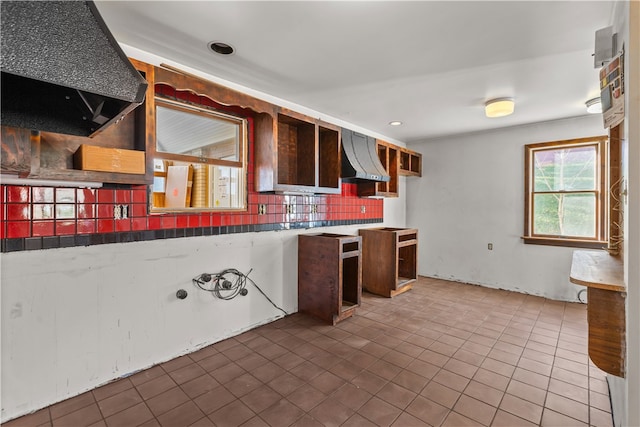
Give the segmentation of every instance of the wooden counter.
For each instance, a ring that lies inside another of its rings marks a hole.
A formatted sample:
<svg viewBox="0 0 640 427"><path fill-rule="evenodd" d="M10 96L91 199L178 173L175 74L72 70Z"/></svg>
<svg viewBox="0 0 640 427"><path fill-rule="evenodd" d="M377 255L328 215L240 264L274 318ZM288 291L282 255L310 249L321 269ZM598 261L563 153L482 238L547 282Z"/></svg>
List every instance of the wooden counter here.
<svg viewBox="0 0 640 427"><path fill-rule="evenodd" d="M607 373L621 377L625 377L626 336L626 324L625 309L626 288L624 284L624 272L622 260L603 251L586 251L580 250L573 253L570 282L587 287L587 309L589 332L588 342L589 350L589 356L595 365Z"/></svg>

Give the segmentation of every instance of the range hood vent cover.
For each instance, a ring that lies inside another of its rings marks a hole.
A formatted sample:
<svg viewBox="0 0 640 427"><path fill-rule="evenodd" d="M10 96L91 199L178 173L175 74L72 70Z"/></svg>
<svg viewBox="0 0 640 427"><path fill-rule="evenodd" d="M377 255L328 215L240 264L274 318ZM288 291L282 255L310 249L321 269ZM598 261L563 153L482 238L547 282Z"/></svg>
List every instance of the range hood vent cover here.
<svg viewBox="0 0 640 427"><path fill-rule="evenodd" d="M375 138L342 128L342 178L346 181L355 180L364 180L384 182L390 181L390 177L382 165L378 156Z"/></svg>
<svg viewBox="0 0 640 427"><path fill-rule="evenodd" d="M0 65L2 77L1 114L2 124L22 128L83 136L91 136L117 121L144 101L147 83L132 65L108 29L93 2L75 1L13 1L1 0L1 56Z"/></svg>

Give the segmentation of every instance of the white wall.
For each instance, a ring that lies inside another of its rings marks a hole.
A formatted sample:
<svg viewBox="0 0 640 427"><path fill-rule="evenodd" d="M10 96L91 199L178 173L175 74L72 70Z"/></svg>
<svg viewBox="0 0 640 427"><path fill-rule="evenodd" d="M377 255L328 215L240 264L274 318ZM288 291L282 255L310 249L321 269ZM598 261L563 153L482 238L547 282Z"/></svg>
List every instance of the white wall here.
<svg viewBox="0 0 640 427"><path fill-rule="evenodd" d="M231 267L246 272L253 267L250 276L274 302L290 313L297 311L297 234L326 232L356 234L358 229L384 225L371 224L366 226L332 227L304 230L198 237L74 248L6 253L1 256L2 422L81 393L114 379L192 351L280 317L282 313L272 307L250 284L248 296L226 301L216 299L192 285L192 279L204 272L215 273ZM385 226L404 226L404 199L385 200ZM178 289L186 289L190 295L184 300L178 300L175 295Z"/></svg>
<svg viewBox="0 0 640 427"><path fill-rule="evenodd" d="M420 228L419 273L422 275L510 290L561 300L577 301L577 291L582 288L568 282L573 248L532 245L525 245L522 241L524 217L524 144L560 140L606 134L601 116L596 115L432 140L410 145L410 149L423 153L423 178L418 180L407 180L407 226ZM493 250L487 250L488 243L493 243Z"/></svg>

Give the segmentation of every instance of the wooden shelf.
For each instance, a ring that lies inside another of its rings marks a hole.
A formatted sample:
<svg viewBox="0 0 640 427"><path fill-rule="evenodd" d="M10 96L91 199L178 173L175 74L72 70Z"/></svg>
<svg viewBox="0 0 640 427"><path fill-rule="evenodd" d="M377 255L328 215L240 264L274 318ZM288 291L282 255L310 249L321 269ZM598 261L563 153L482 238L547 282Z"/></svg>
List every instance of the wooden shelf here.
<svg viewBox="0 0 640 427"><path fill-rule="evenodd" d="M255 123L256 136L255 157L256 166L255 185L257 191L264 192L318 193L338 194L341 192L340 166L340 128L288 110L283 110L276 115L277 119L267 114L258 114Z"/></svg>
<svg viewBox="0 0 640 427"><path fill-rule="evenodd" d="M416 152L405 148L400 148L400 163L399 174L407 176L422 176L422 154Z"/></svg>
<svg viewBox="0 0 640 427"><path fill-rule="evenodd" d="M298 235L298 309L334 325L338 322L354 315L356 308L360 306L362 285L361 237L327 233Z"/></svg>
<svg viewBox="0 0 640 427"><path fill-rule="evenodd" d="M589 330L588 345L589 356L595 365L607 373L621 377L625 377L626 336L626 322L625 309L626 288L624 284L624 276L622 260L603 251L586 251L580 250L573 253L570 277L571 282L580 285L587 286L587 314Z"/></svg>
<svg viewBox="0 0 640 427"><path fill-rule="evenodd" d="M418 229L384 227L380 228L360 229L359 233L362 238L363 252L363 288L372 293L387 297L391 297L409 290L417 278L417 263Z"/></svg>

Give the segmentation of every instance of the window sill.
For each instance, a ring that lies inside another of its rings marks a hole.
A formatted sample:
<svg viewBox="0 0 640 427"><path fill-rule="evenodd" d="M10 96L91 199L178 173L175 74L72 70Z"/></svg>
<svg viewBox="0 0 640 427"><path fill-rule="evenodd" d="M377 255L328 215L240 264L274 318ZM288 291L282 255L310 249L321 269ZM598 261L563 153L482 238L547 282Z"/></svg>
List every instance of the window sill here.
<svg viewBox="0 0 640 427"><path fill-rule="evenodd" d="M523 236L522 239L525 244L531 244L555 246L571 247L591 249L605 249L609 243L605 241L597 241L589 240L550 238Z"/></svg>

